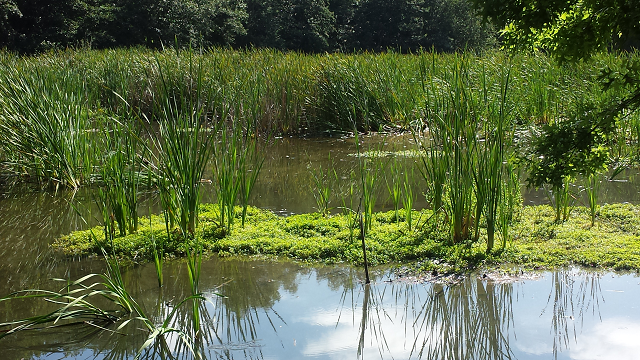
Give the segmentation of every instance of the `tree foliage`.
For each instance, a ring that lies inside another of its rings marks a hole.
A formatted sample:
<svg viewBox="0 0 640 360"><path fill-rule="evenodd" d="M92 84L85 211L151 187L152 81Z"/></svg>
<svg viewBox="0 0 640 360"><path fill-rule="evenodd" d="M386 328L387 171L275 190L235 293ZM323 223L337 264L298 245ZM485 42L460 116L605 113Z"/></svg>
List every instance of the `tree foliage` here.
<svg viewBox="0 0 640 360"><path fill-rule="evenodd" d="M244 40L244 44L260 47L270 47L283 50L299 50L307 52L322 52L330 49L330 37L335 30L335 16L329 9L329 5L326 0L247 0L247 5L249 16L247 24L248 35Z"/></svg>
<svg viewBox="0 0 640 360"><path fill-rule="evenodd" d="M472 0L485 18L491 19L501 30L501 39L505 47L511 49L546 50L561 62L574 62L589 58L598 51L622 50L637 46L640 27L640 7L636 0ZM560 188L564 178L581 174L587 176L604 168L608 160L607 141L616 128L616 123L640 107L640 62L627 58L619 68L604 67L601 76L604 92L609 91L610 96L606 96L599 103L579 104L566 119L556 119L543 127L542 132L533 142L529 184L536 187L547 183Z"/></svg>
<svg viewBox="0 0 640 360"><path fill-rule="evenodd" d="M0 25L4 36L0 38L0 46L24 52L35 52L53 48L86 44L98 48L120 46L143 45L154 47L173 44L177 42L183 46L194 45L205 46L233 44L237 36L245 34L244 23L247 17L244 1L240 0L0 0Z"/></svg>
<svg viewBox="0 0 640 360"><path fill-rule="evenodd" d="M549 51L561 60L572 61L587 58L597 51L612 49L621 49L637 42L640 28L640 6L636 0L472 0L480 9L483 16L492 20L501 30L502 40L507 48L543 49Z"/></svg>
<svg viewBox="0 0 640 360"><path fill-rule="evenodd" d="M482 22L476 15L469 2L465 0L364 0L357 9L353 19L353 31L352 46L359 49L379 51L394 48L404 50L416 50L422 48L434 48L439 51L453 51L463 49L480 49L491 45L493 41L493 29Z"/></svg>
<svg viewBox="0 0 640 360"><path fill-rule="evenodd" d="M492 29L481 23L481 18L474 13L468 0L217 0L0 0L0 46L26 53L71 46L86 45L96 48L143 45L156 48L173 45L206 47L219 46L251 46L310 52L365 50L382 51L394 49L407 51L433 47L440 51L452 51L465 48L482 48L491 44L494 38Z"/></svg>

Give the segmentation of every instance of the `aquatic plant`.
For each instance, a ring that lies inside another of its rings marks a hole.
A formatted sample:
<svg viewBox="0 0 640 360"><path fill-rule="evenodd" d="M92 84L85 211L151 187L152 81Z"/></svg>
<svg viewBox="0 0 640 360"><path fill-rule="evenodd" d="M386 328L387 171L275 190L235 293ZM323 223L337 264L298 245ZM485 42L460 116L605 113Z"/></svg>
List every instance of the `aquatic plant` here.
<svg viewBox="0 0 640 360"><path fill-rule="evenodd" d="M332 195L333 182L337 181L337 173L335 169L330 154L328 160L329 164L326 170L323 170L321 165L319 165L316 170L310 163L307 167L313 182L313 194L316 204L316 210L324 216L328 215L331 208L329 207Z"/></svg>
<svg viewBox="0 0 640 360"><path fill-rule="evenodd" d="M402 192L400 182L400 170L399 165L396 159L394 158L389 167L387 175L391 175L386 177L385 176L385 180L390 200L391 199L395 213L396 221L399 221L399 211L401 195Z"/></svg>
<svg viewBox="0 0 640 360"><path fill-rule="evenodd" d="M163 81L159 94L160 99L155 105L154 114L158 121L158 130L149 132L157 157L158 168L163 179L159 182L164 198L164 205L169 213L176 215L182 236L186 238L194 235L196 226L198 206L200 202L200 188L206 166L212 154L212 135L210 129L210 125L213 120L208 112L207 102L211 97L211 89L205 89L203 81L204 71L202 63L190 57L184 66L189 68L189 73L182 73L184 83L189 83L191 93L187 96L183 96L177 99L172 96L172 92L169 82L165 77L163 70L164 65L158 58L158 70Z"/></svg>
<svg viewBox="0 0 640 360"><path fill-rule="evenodd" d="M219 217L219 225L225 235L231 231L236 215L235 207L239 197L242 204L242 212L241 217L243 227L246 220L246 216L250 195L261 170L264 159L259 153L257 140L246 131L241 125L232 120L230 125L223 125L218 138L213 144L213 177L215 184L215 191L220 210Z"/></svg>
<svg viewBox="0 0 640 360"><path fill-rule="evenodd" d="M572 183L572 178L566 176L560 186L552 186L549 193L549 197L552 202L553 206L555 210L555 221L558 222L565 221L568 219L570 207L570 200L572 197L570 190L570 187Z"/></svg>
<svg viewBox="0 0 640 360"><path fill-rule="evenodd" d="M48 183L76 187L92 181L103 145L93 146L96 135L93 131L104 117L115 117L124 122L137 121L131 112L153 124L163 122L168 103L173 109L168 113L187 114L193 112L197 97L211 124L230 119L247 132L294 134L327 131L350 132L354 125L359 131L400 130L421 123L424 116L442 107L441 93L453 74L461 56L466 58L464 91L479 100L485 84L500 84L502 74L495 69L512 67L509 96L505 99L511 116L519 126L535 128L566 119L569 109L581 98L599 99L602 95L595 77L601 64L612 65L623 61L615 55L597 55L589 62L568 67L558 65L541 54L508 56L498 51L482 54L438 54L426 51L415 54L390 53L313 55L281 52L266 49L190 51L153 51L142 49L114 49L105 51L71 50L20 58L3 52L1 74L3 87L0 96L4 114L0 126L4 129L0 149L4 171ZM622 164L625 156L634 154L637 117L625 115L619 119L619 129L612 137L612 156ZM433 184L429 186L429 195L438 209L439 177L431 174ZM435 161L439 158L430 155L424 160ZM61 134L46 139L46 134ZM170 217L181 217L169 211Z"/></svg>
<svg viewBox="0 0 640 360"><path fill-rule="evenodd" d="M593 174L588 177L588 183L585 189L587 193L588 199L589 208L591 217L591 226L594 226L596 216L598 208L598 196L600 188L599 174Z"/></svg>
<svg viewBox="0 0 640 360"><path fill-rule="evenodd" d="M241 184L240 173L241 164L244 160L241 143L242 139L240 133L236 127L232 125L229 130L226 126L222 128L219 140L214 143L213 171L213 178L216 183L215 191L219 207L219 227L226 233L230 232L235 218L235 207Z"/></svg>
<svg viewBox="0 0 640 360"><path fill-rule="evenodd" d="M413 223L413 210L414 198L412 184L413 183L414 171L412 167L411 170L405 169L404 174L404 181L403 185L404 189L402 200L403 205L405 214L405 220L407 224L408 230L411 231Z"/></svg>
<svg viewBox="0 0 640 360"><path fill-rule="evenodd" d="M506 69L500 83L500 97L496 99L490 99L485 88L484 104L486 108L487 120L483 125L483 133L484 141L480 146L477 162L477 171L475 180L476 186L476 241L478 237L478 225L480 221L480 215L484 212L487 225L487 252L491 252L494 246L496 225L498 218L499 207L505 194L503 192L505 180L505 166L509 157L509 146L512 142L512 131L508 128L509 124L505 112L506 99L508 92L510 77L510 69ZM501 226L509 226L506 222Z"/></svg>
<svg viewBox="0 0 640 360"><path fill-rule="evenodd" d="M244 144L244 159L240 173L240 198L242 207L241 220L241 224L244 228L246 220L250 197L263 165L265 157L261 155L258 149L258 142L253 138Z"/></svg>
<svg viewBox="0 0 640 360"><path fill-rule="evenodd" d="M522 208L522 200L520 180L520 175L516 166L508 160L504 165L506 181L502 185L502 197L499 209L498 226L502 240L502 249L506 248L507 243L510 238L509 231L515 220L517 213Z"/></svg>
<svg viewBox="0 0 640 360"><path fill-rule="evenodd" d="M432 92L428 96L439 97L435 105L427 109L423 125L428 131L428 140L422 139L421 145L424 149L426 154L435 155L435 159L422 161L426 164L425 173L433 186L446 186L447 201L443 204L451 225L453 243L458 243L469 238L474 220L472 212L473 206L474 183L472 174L476 171L475 167L477 154L477 134L480 123L469 87L466 63L464 59L456 59L451 73L445 73L444 94L440 96L440 90L436 88L435 79L426 90ZM434 197L438 199L441 190L435 189L436 193ZM445 180L442 185L436 183L441 179Z"/></svg>
<svg viewBox="0 0 640 360"><path fill-rule="evenodd" d="M138 190L141 177L143 158L143 153L147 153L146 146L141 139L141 129L134 123L126 124L114 118L109 118L104 122L105 132L104 144L105 153L102 160L101 171L103 187L111 213L117 224L121 236L138 231Z"/></svg>
<svg viewBox="0 0 640 360"><path fill-rule="evenodd" d="M38 69L35 63L35 68L25 72L19 69L0 71L0 138L6 162L12 172L29 177L37 182L54 186L77 188L88 181L93 169L96 148L93 144L92 118L96 115L91 112L91 98L86 83L77 71L66 72L61 69Z"/></svg>
<svg viewBox="0 0 640 360"><path fill-rule="evenodd" d="M434 68L435 60L432 54L430 76L423 84L426 100L423 121L415 123L414 138L422 150L422 165L420 169L428 188L427 195L433 209L438 213L444 212L444 218L451 226L451 243L461 243L469 240L478 242L480 235L480 226L483 216L487 226L487 252L493 250L496 226L503 195L502 191L505 180L505 167L512 151L510 146L513 132L512 122L507 113L511 67L500 70L500 76L495 84L489 83L489 69L482 68L477 83L473 84L471 70L465 57L455 58L450 68L438 71ZM427 76L428 62L423 55L421 70L423 76Z"/></svg>

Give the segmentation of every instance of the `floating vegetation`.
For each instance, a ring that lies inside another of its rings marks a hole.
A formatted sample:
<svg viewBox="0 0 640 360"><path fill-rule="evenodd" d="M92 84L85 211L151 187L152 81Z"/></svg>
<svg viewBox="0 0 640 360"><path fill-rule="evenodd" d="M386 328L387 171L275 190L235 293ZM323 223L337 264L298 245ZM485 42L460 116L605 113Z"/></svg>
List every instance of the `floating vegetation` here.
<svg viewBox="0 0 640 360"><path fill-rule="evenodd" d="M385 158L389 157L410 158L420 158L426 155L424 152L416 149L409 150L390 151L378 150L374 150L364 151L360 153L351 153L347 155L353 157L374 158Z"/></svg>
<svg viewBox="0 0 640 360"><path fill-rule="evenodd" d="M640 271L640 207L628 204L602 205L598 210L596 225L592 227L590 211L588 207L572 207L571 217L562 223L555 222L555 210L548 205L518 208L520 215L513 222L511 229L512 241L504 250L486 254L486 224L480 224L480 241L468 244L449 244L449 226L444 222L426 222L433 214L430 210L412 211L413 230L409 231L405 212L399 212L399 220L393 211L372 214L371 228L367 233L366 241L368 262L372 265L420 260L427 270L437 269L446 272L463 272L486 266L493 267L517 265L527 268L550 268L573 265ZM348 214L338 214L327 217L319 213L304 214L282 217L265 210L249 207L244 228L237 224L230 235L224 236L216 223L218 210L216 205L206 204L200 208L200 229L197 233L205 252L222 255L256 255L283 256L302 261L318 261L332 263L344 262L363 264L361 244L351 234L353 218ZM149 228L141 221L138 233L113 238L113 250L118 256L140 262L153 261L153 249ZM89 231L78 231L58 239L53 247L70 256L98 254L95 242L91 239ZM173 232L168 238L166 232L160 231L162 225L153 225L155 241L163 244L166 253L171 256L184 256L188 250ZM154 224L163 224L160 216L152 216Z"/></svg>

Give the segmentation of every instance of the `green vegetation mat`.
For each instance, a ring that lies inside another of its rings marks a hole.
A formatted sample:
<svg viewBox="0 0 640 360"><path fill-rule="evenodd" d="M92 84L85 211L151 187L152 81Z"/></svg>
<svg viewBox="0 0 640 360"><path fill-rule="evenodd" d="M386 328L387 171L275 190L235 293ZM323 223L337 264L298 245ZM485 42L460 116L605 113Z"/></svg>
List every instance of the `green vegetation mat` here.
<svg viewBox="0 0 640 360"><path fill-rule="evenodd" d="M474 243L449 245L449 230L440 225L430 210L414 211L414 228L409 230L402 211L396 222L395 211L376 213L366 240L368 261L373 265L397 262L417 262L421 270L435 270L442 273L462 272L480 268L497 268L516 265L525 269L541 269L574 265L621 270L640 270L640 207L629 204L603 205L598 212L595 225L591 227L588 207L573 207L568 220L561 223L554 222L554 210L549 206L528 206L522 208L510 230L506 247L501 250L502 239L497 239L497 250L489 254L485 253L486 246L483 240ZM287 217L278 216L266 210L249 207L247 221L243 229L238 218L230 234L224 236L214 220L218 217L216 205L206 204L201 207L197 237L208 252L222 256L237 255L258 255L283 256L302 261L318 261L330 263L344 262L362 264L362 253L358 227L350 227L354 217L339 214L326 217L316 213L295 215ZM137 233L115 238L108 251L113 251L120 257L138 262L152 261L153 255L151 228L157 245L163 247L165 256L176 257L184 254L187 246L173 233L168 238L163 217L151 216L151 226L148 218L140 218L141 228ZM58 239L53 246L67 256L83 256L103 253L95 239L104 238L103 227L97 227L90 230L78 231Z"/></svg>

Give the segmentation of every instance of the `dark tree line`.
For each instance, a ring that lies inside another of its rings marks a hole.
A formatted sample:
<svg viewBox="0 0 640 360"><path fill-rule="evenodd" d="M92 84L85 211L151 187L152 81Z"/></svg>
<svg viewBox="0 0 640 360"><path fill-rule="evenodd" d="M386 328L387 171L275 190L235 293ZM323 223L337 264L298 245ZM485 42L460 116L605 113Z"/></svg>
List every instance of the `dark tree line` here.
<svg viewBox="0 0 640 360"><path fill-rule="evenodd" d="M389 49L408 51L432 47L440 51L451 51L464 48L481 49L492 45L495 39L493 29L477 16L468 0L0 0L0 48L29 53L72 46L88 46L102 48L137 45L158 48L164 46L198 46L269 47L284 50L297 50L307 52L366 50L377 51Z"/></svg>

